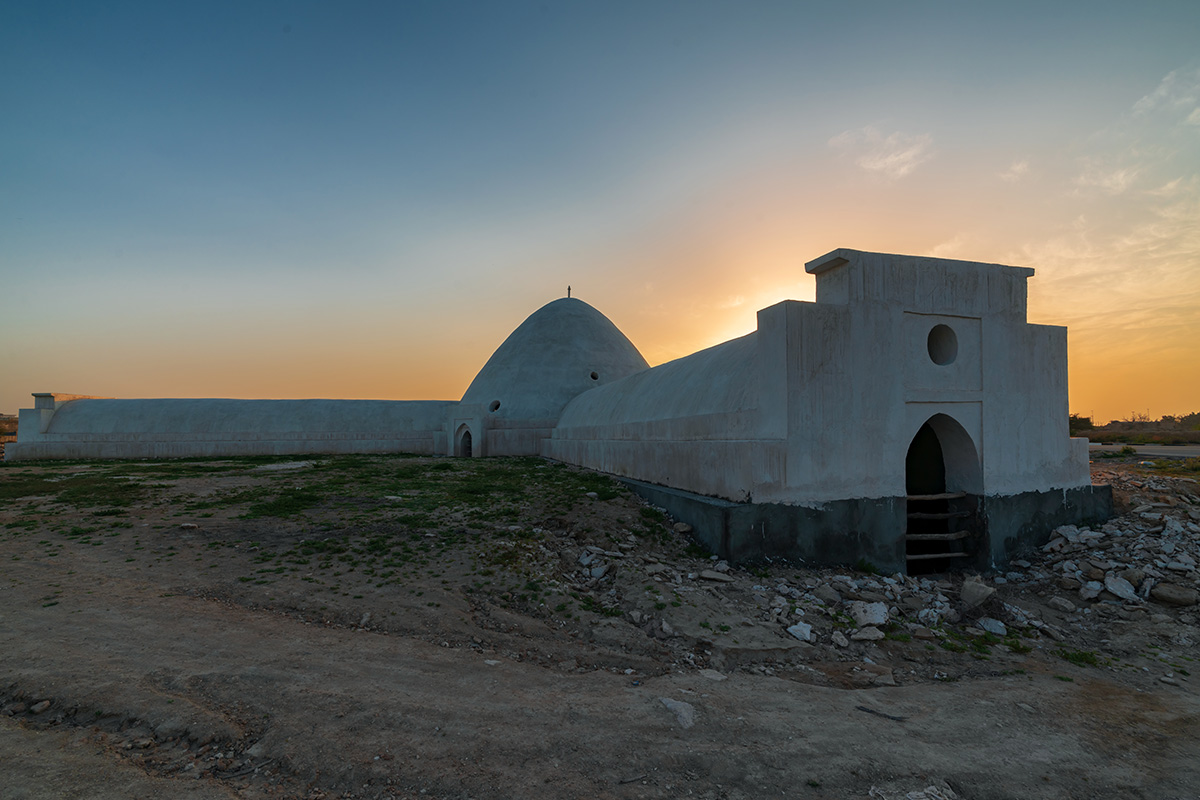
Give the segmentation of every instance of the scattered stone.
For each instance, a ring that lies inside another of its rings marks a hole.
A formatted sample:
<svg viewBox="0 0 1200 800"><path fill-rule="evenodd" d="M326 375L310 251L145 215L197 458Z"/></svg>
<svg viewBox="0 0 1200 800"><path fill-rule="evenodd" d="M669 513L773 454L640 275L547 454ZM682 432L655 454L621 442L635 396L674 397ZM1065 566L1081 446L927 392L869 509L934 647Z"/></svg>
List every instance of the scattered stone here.
<svg viewBox="0 0 1200 800"><path fill-rule="evenodd" d="M833 642L837 647L842 648L848 647L850 643L846 636L839 631L834 631L831 638Z"/></svg>
<svg viewBox="0 0 1200 800"><path fill-rule="evenodd" d="M1099 597L1100 593L1104 590L1104 586L1100 583L1096 581L1089 581L1079 588L1079 597L1083 600L1093 600Z"/></svg>
<svg viewBox="0 0 1200 800"><path fill-rule="evenodd" d="M787 628L787 632L797 639L804 642L813 642L812 625L802 622L798 622Z"/></svg>
<svg viewBox="0 0 1200 800"><path fill-rule="evenodd" d="M832 587L826 584L821 584L811 591L815 597L828 605L833 605L841 602L841 595Z"/></svg>
<svg viewBox="0 0 1200 800"><path fill-rule="evenodd" d="M1150 597L1161 603L1174 606L1185 607L1197 605L1199 598L1196 590L1170 583L1158 582L1150 592Z"/></svg>
<svg viewBox="0 0 1200 800"><path fill-rule="evenodd" d="M960 594L961 599L965 608L970 609L974 608L980 605L995 593L995 589L988 586L978 579L968 579L963 582Z"/></svg>
<svg viewBox="0 0 1200 800"><path fill-rule="evenodd" d="M866 626L852 634L850 638L856 641L877 641L885 638L884 632L873 626Z"/></svg>
<svg viewBox="0 0 1200 800"><path fill-rule="evenodd" d="M673 525L673 529L676 533L683 534L687 534L692 532L693 528L690 524L683 522L678 522Z"/></svg>
<svg viewBox="0 0 1200 800"><path fill-rule="evenodd" d="M1123 600L1130 602L1141 602L1130 582L1120 576L1110 575L1104 578L1104 585L1105 589Z"/></svg>
<svg viewBox="0 0 1200 800"><path fill-rule="evenodd" d="M983 630L997 636L1007 636L1007 628L1003 622L989 617L984 617L977 620L976 625Z"/></svg>
<svg viewBox="0 0 1200 800"><path fill-rule="evenodd" d="M726 582L726 583L734 581L734 578L730 575L712 570L704 570L699 573L699 577L702 579L717 582Z"/></svg>
<svg viewBox="0 0 1200 800"><path fill-rule="evenodd" d="M591 491L585 493L585 496L592 499L598 499L599 496L597 492Z"/></svg>
<svg viewBox="0 0 1200 800"><path fill-rule="evenodd" d="M1143 570L1139 569L1127 569L1120 572L1119 576L1130 583L1135 588L1141 585L1145 578L1145 574Z"/></svg>
<svg viewBox="0 0 1200 800"><path fill-rule="evenodd" d="M699 674L705 678L717 682L727 680L728 676L716 670L707 668L700 670Z"/></svg>
<svg viewBox="0 0 1200 800"><path fill-rule="evenodd" d="M667 709L674 713L677 721L682 728L689 729L695 724L696 714L695 708L689 703L660 696L659 700Z"/></svg>
<svg viewBox="0 0 1200 800"><path fill-rule="evenodd" d="M51 700L41 700L29 708L30 712L34 714L41 714L50 708L51 704Z"/></svg>
<svg viewBox="0 0 1200 800"><path fill-rule="evenodd" d="M194 529L198 529L198 524L194 523L183 523L178 527L181 529L191 530Z"/></svg>
<svg viewBox="0 0 1200 800"><path fill-rule="evenodd" d="M919 626L913 629L912 634L914 638L925 641L930 641L935 640L938 638L934 631L929 628L921 626Z"/></svg>
<svg viewBox="0 0 1200 800"><path fill-rule="evenodd" d="M888 606L882 602L874 602L852 601L849 605L849 613L859 627L881 625L886 624L889 618Z"/></svg>
<svg viewBox="0 0 1200 800"><path fill-rule="evenodd" d="M887 686L896 686L897 684L892 669L886 667L884 671L876 674L872 681L872 685Z"/></svg>
<svg viewBox="0 0 1200 800"><path fill-rule="evenodd" d="M1076 609L1075 604L1065 598L1055 597L1049 600L1046 604L1050 607L1065 613L1073 613Z"/></svg>

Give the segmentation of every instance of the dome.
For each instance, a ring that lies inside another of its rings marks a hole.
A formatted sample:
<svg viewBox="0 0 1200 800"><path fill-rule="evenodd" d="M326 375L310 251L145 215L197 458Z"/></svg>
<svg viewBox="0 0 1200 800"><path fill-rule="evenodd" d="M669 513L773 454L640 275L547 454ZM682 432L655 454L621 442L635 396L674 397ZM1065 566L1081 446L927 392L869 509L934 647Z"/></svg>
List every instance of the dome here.
<svg viewBox="0 0 1200 800"><path fill-rule="evenodd" d="M561 298L542 307L527 318L498 348L473 380L462 399L463 403L484 405L489 416L513 420L556 420L566 404L582 392L649 368L648 364L635 347L616 326L595 308L575 298Z"/></svg>

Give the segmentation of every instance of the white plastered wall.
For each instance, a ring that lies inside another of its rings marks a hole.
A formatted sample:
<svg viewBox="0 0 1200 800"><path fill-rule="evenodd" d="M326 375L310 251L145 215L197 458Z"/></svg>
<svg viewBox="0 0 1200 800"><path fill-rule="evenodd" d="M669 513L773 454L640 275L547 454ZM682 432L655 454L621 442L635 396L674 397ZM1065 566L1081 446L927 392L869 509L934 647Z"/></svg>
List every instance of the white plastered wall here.
<svg viewBox="0 0 1200 800"><path fill-rule="evenodd" d="M1070 439L1067 431L1066 330L1026 323L1026 281L1033 270L997 265L839 250L808 265L817 276L817 303L787 301L760 311L756 333L580 395L569 405L544 454L607 472L728 499L812 505L845 499L905 496L905 455L919 427L933 418L947 457L949 487L982 494L1012 494L1089 485L1085 441ZM954 358L936 364L928 336L938 325L953 330Z"/></svg>

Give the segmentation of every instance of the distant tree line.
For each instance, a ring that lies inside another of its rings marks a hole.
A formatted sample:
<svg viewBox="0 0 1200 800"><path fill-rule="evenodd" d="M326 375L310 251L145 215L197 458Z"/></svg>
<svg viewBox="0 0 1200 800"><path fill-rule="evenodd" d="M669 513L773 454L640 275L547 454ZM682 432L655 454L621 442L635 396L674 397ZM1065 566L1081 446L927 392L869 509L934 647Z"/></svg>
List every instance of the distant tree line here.
<svg viewBox="0 0 1200 800"><path fill-rule="evenodd" d="M1069 427L1072 435L1085 435L1093 441L1103 441L1141 443L1200 443L1200 411L1182 415L1165 415L1156 420L1147 414L1134 412L1124 419L1111 421L1103 425L1097 426L1091 417L1078 414L1069 414Z"/></svg>

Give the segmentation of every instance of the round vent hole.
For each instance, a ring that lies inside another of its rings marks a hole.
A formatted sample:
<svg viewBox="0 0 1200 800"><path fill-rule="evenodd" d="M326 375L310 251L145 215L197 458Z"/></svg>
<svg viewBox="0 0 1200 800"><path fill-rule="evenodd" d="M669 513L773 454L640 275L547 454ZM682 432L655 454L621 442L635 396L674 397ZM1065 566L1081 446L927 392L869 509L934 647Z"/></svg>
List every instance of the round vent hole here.
<svg viewBox="0 0 1200 800"><path fill-rule="evenodd" d="M953 363L957 355L957 337L953 329L946 325L940 324L933 327L928 334L927 347L930 358L936 365L947 365Z"/></svg>
<svg viewBox="0 0 1200 800"><path fill-rule="evenodd" d="M490 403L489 408L489 412L495 412L500 408L501 404L499 400L495 400Z"/></svg>
<svg viewBox="0 0 1200 800"><path fill-rule="evenodd" d="M590 377L593 381L598 380L599 376L597 372L594 371L590 373Z"/></svg>

